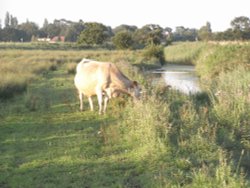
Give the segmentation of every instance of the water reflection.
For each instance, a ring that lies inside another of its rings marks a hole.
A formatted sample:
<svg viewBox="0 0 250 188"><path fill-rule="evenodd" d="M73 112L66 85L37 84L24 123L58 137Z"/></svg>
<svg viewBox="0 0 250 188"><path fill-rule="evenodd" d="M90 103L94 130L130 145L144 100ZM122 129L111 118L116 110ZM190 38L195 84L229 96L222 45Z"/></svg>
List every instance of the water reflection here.
<svg viewBox="0 0 250 188"><path fill-rule="evenodd" d="M186 94L194 94L201 91L200 87L199 86L199 82L198 78L195 73L195 67L190 65L168 65L163 68L164 69L156 70L155 73L162 73L164 79L166 83L166 84L171 86L171 88L178 90Z"/></svg>

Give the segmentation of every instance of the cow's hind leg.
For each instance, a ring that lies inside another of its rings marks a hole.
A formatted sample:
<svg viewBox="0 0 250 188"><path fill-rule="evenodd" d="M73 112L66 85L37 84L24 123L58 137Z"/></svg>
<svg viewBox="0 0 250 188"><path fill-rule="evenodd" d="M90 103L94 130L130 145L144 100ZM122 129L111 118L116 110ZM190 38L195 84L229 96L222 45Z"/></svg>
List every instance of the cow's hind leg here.
<svg viewBox="0 0 250 188"><path fill-rule="evenodd" d="M83 95L79 90L79 94L80 106L80 111L84 110L83 109Z"/></svg>

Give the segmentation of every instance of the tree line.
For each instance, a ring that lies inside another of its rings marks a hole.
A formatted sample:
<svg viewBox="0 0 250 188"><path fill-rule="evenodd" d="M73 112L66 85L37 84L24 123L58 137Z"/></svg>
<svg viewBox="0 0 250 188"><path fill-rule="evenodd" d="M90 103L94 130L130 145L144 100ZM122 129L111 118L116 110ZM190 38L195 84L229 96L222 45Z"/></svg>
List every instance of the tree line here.
<svg viewBox="0 0 250 188"><path fill-rule="evenodd" d="M192 28L186 28L182 26L176 27L174 32L171 27L162 28L161 26L154 24L148 24L140 28L136 26L126 25L121 25L115 28L112 28L96 22L84 22L81 20L75 22L64 19L55 20L50 24L46 18L41 28L35 23L28 20L24 23L19 24L18 19L7 12L4 21L4 26L0 25L0 41L9 42L9 41L18 42L26 42L35 41L41 38L49 38L58 37L58 40L62 39L57 36L63 36L65 42L75 42L80 45L87 45L91 46L96 45L112 45L119 49L136 48L134 49L143 48L149 44L162 45L167 45L174 41L194 41L199 40L203 41L214 40L250 40L250 18L242 16L234 18L231 22L231 27L225 31L221 32L212 32L211 25L208 21L205 25L198 29Z"/></svg>

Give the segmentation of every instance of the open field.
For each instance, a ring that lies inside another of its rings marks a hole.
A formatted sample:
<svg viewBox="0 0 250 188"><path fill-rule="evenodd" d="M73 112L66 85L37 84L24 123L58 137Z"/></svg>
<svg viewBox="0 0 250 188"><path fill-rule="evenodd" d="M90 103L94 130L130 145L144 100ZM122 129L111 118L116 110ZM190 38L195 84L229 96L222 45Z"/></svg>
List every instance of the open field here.
<svg viewBox="0 0 250 188"><path fill-rule="evenodd" d="M148 74L144 74L141 67L147 65L140 51L76 50L34 50L6 49L0 51L0 183L0 187L135 187L219 187L250 187L250 139L249 135L250 113L250 82L248 46L218 46L214 44L207 44L191 43L189 58L183 58L180 52L190 43L180 43L165 49L167 62L178 62L195 64L204 84L205 92L192 96L184 95L176 91L170 90L161 85L152 85ZM140 82L145 92L140 102L134 103L127 97L111 100L108 106L107 114L98 116L96 99L95 103L96 111L91 113L86 99L84 103L85 110L80 112L77 94L73 84L74 68L76 64L82 57L99 60L115 62L127 76Z"/></svg>

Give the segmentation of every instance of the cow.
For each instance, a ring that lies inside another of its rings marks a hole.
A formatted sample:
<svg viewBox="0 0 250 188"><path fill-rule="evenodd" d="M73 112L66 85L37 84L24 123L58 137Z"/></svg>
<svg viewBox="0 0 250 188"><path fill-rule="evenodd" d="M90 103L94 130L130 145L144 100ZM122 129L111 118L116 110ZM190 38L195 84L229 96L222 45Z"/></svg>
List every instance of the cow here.
<svg viewBox="0 0 250 188"><path fill-rule="evenodd" d="M93 111L93 105L92 96L97 96L99 108L99 114L106 112L107 104L109 99L119 96L120 93L124 93L129 95L138 100L140 96L140 87L136 81L132 81L119 70L115 64L108 62L100 62L92 60L87 59L83 59L78 64L76 68L76 74L74 79L74 83L77 89L79 94L80 104L80 110L83 111L83 96L86 96L88 99L91 111ZM103 101L104 97L104 106L102 105Z"/></svg>

